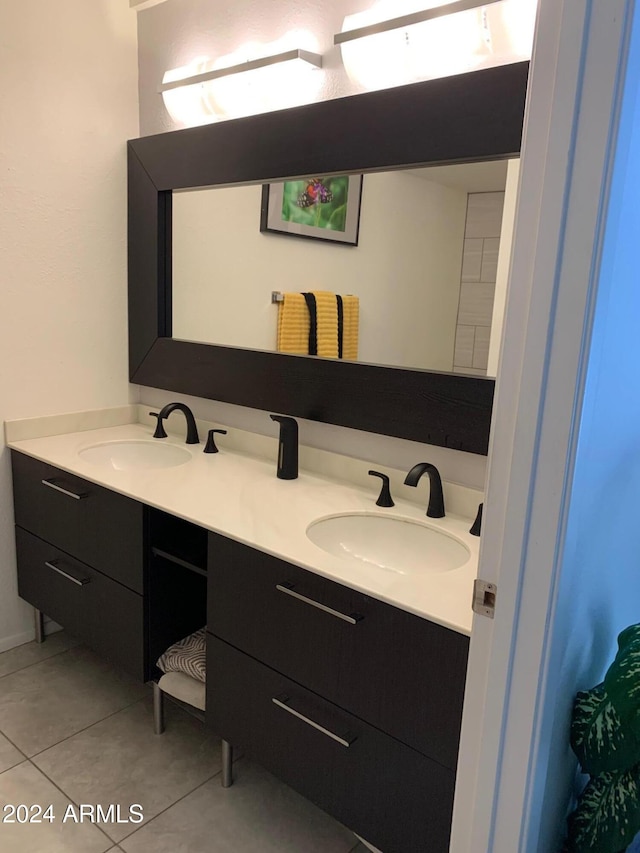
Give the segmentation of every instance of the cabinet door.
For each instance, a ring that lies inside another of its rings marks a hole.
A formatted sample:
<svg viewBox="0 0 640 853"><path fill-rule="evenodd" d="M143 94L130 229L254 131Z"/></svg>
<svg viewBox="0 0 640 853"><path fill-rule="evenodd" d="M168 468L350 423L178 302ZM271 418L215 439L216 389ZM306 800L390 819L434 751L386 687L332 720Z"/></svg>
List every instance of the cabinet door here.
<svg viewBox="0 0 640 853"><path fill-rule="evenodd" d="M264 766L354 831L387 853L444 853L448 850L454 788L454 773L349 714L209 634L207 656L207 723L221 736L253 757Z"/></svg>
<svg viewBox="0 0 640 853"><path fill-rule="evenodd" d="M18 591L20 596L52 618L88 646L108 660L144 681L144 617L142 597L44 541L17 527L16 532L18 567Z"/></svg>
<svg viewBox="0 0 640 853"><path fill-rule="evenodd" d="M456 767L469 638L268 555L215 534L209 534L208 627L212 633L451 769Z"/></svg>
<svg viewBox="0 0 640 853"><path fill-rule="evenodd" d="M143 593L143 506L135 501L20 453L12 451L15 515L16 523L88 565L92 566L138 593Z"/></svg>

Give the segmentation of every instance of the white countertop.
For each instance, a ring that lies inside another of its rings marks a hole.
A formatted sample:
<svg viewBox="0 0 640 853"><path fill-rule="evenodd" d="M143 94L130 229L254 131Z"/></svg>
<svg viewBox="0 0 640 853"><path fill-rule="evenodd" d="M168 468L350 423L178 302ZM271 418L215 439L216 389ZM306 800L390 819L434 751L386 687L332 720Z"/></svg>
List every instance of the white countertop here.
<svg viewBox="0 0 640 853"><path fill-rule="evenodd" d="M285 481L276 478L276 462L224 449L216 454L203 454L203 444L190 446L172 435L162 441L188 449L193 458L186 463L172 468L120 471L80 459L79 451L95 444L112 441L150 439L152 432L147 425L130 424L10 442L8 446L107 488L288 561L466 635L471 634L473 582L477 574L479 538L469 535L470 520L449 514L443 519L426 519L425 509L399 499L391 510L375 507L375 492L301 471L297 480ZM315 546L306 536L307 526L321 517L354 512L369 512L417 520L447 532L464 543L470 552L469 560L460 568L447 572L401 575L371 566L356 566Z"/></svg>

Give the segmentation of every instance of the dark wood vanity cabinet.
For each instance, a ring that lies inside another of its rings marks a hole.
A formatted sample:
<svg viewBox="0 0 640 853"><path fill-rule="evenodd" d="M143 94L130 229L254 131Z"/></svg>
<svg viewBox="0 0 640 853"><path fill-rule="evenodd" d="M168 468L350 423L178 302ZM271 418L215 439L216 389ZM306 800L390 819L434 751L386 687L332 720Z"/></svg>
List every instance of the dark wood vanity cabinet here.
<svg viewBox="0 0 640 853"><path fill-rule="evenodd" d="M247 753L288 784L386 853L444 853L448 850L455 778L455 772L436 763L347 711L208 633L207 658L207 717L214 730Z"/></svg>
<svg viewBox="0 0 640 853"><path fill-rule="evenodd" d="M444 852L448 847L469 638L252 548L210 532L208 566L207 721L220 735L243 750L386 853Z"/></svg>
<svg viewBox="0 0 640 853"><path fill-rule="evenodd" d="M211 631L224 640L287 675L451 769L456 767L469 638L252 548L212 533L209 537L209 589L208 620Z"/></svg>
<svg viewBox="0 0 640 853"><path fill-rule="evenodd" d="M133 500L28 456L12 451L14 503L16 524L98 570L137 593L143 592L143 505Z"/></svg>
<svg viewBox="0 0 640 853"><path fill-rule="evenodd" d="M96 652L141 680L145 679L145 618L143 594L144 545L142 504L74 476L20 453L12 452L19 596L62 625Z"/></svg>
<svg viewBox="0 0 640 853"><path fill-rule="evenodd" d="M13 451L13 466L19 594L108 660L143 680L158 676L154 661L172 643L207 624L207 723L216 733L244 751L312 801L386 853L446 853L448 849L469 638L287 562Z"/></svg>

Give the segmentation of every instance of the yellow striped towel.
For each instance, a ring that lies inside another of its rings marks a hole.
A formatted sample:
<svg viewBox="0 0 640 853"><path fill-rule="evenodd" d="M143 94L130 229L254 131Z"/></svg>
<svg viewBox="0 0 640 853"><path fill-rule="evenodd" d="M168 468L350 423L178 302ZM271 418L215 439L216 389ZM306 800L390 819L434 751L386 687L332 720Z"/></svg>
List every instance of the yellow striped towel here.
<svg viewBox="0 0 640 853"><path fill-rule="evenodd" d="M316 301L317 313L317 354L322 357L333 358L338 358L338 319L336 294L328 291L312 291Z"/></svg>
<svg viewBox="0 0 640 853"><path fill-rule="evenodd" d="M307 307L304 297L301 293L283 293L283 301L278 304L277 352L297 354L308 354L310 321Z"/></svg>
<svg viewBox="0 0 640 853"><path fill-rule="evenodd" d="M353 360L357 360L358 356L359 330L359 300L357 296L351 295L346 295L342 297L343 303L343 359Z"/></svg>

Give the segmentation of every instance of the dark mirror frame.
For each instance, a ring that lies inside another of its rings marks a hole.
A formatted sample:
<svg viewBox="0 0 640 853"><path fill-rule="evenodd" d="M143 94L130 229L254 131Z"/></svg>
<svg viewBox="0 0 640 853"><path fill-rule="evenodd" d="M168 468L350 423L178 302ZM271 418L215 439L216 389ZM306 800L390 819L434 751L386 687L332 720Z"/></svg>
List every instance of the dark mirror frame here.
<svg viewBox="0 0 640 853"><path fill-rule="evenodd" d="M128 141L129 339L130 379L132 383L481 454L487 454L494 387L493 379L285 354L177 340L171 337L171 211L173 190L208 186L259 183L314 175L361 173L434 164L449 164L514 157L520 153L528 71L526 62L234 120ZM299 282L283 283L282 289L300 290ZM260 211L256 209L256 229L260 223Z"/></svg>

